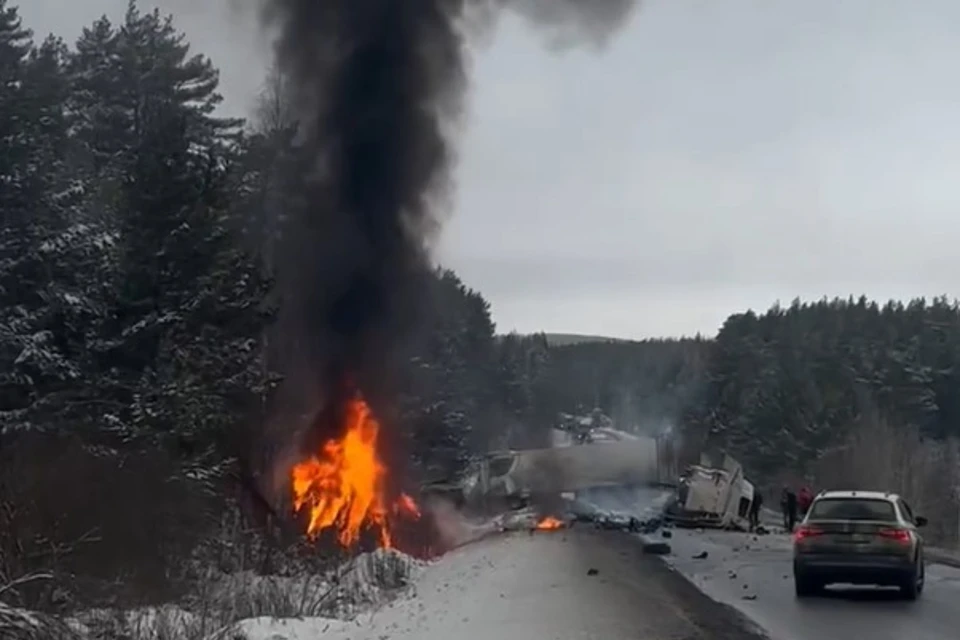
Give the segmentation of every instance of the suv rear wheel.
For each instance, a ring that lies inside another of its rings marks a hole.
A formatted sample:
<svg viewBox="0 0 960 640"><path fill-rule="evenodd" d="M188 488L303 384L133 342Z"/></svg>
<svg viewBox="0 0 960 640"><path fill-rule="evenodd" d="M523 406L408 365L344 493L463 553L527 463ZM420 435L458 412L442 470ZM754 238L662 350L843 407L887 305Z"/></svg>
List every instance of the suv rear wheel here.
<svg viewBox="0 0 960 640"><path fill-rule="evenodd" d="M821 583L803 575L795 573L794 575L795 589L796 596L799 598L810 597L818 595L821 593L823 586Z"/></svg>
<svg viewBox="0 0 960 640"><path fill-rule="evenodd" d="M900 586L900 594L907 600L913 601L917 599L923 590L925 579L925 573L922 560L918 560L917 564L915 565L914 569Z"/></svg>

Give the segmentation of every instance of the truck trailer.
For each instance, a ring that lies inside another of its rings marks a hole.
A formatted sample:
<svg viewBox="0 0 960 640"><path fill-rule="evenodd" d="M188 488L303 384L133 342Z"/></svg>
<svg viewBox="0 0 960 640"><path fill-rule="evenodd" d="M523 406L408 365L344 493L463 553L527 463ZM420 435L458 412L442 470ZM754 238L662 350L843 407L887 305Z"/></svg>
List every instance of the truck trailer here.
<svg viewBox="0 0 960 640"><path fill-rule="evenodd" d="M640 436L615 442L596 442L573 446L489 452L472 462L463 477L454 482L435 483L424 488L425 493L442 494L459 505L484 505L492 510L522 506L538 496L557 496L604 486L652 486L676 488L679 474L672 442L666 438Z"/></svg>

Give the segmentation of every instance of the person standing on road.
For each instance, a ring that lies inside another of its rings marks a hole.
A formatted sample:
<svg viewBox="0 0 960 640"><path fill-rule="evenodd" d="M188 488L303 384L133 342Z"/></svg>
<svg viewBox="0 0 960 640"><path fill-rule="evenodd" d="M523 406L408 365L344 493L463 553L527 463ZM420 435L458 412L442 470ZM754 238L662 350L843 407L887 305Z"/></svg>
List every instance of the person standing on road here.
<svg viewBox="0 0 960 640"><path fill-rule="evenodd" d="M783 525L786 529L787 525L787 510L788 494L789 490L787 486L783 486L780 497L780 507L782 515L783 521Z"/></svg>
<svg viewBox="0 0 960 640"><path fill-rule="evenodd" d="M781 500L781 507L783 514L784 522L784 526L788 532L792 532L796 523L797 517L797 495L793 490L785 486L782 493Z"/></svg>
<svg viewBox="0 0 960 640"><path fill-rule="evenodd" d="M763 500L762 494L758 491L755 490L754 498L750 506L749 521L750 531L754 533L759 525L759 518Z"/></svg>
<svg viewBox="0 0 960 640"><path fill-rule="evenodd" d="M804 517L811 506L813 495L809 487L804 485L801 489L797 500L800 517Z"/></svg>

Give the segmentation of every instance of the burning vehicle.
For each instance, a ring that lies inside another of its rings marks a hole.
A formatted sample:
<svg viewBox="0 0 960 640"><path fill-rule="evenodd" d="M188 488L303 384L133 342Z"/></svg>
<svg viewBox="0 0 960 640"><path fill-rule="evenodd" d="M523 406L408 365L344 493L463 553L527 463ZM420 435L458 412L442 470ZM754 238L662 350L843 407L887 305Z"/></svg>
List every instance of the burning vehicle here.
<svg viewBox="0 0 960 640"><path fill-rule="evenodd" d="M387 469L377 450L380 424L361 394L357 393L347 401L343 413L343 435L338 439L329 439L317 453L294 465L291 471L291 484L294 510L305 517L307 536L317 538L327 531L333 532L338 543L347 548L357 545L365 531L372 531L381 548L392 548L391 522L395 518L419 519L421 515L418 505L408 494L400 493L392 499L388 498L386 479Z"/></svg>
<svg viewBox="0 0 960 640"><path fill-rule="evenodd" d="M483 455L472 461L460 476L425 484L420 491L426 497L438 497L451 503L459 509L484 513L520 509L529 505L533 496L533 486L523 481L523 473L517 473L517 469L523 465L523 460L527 451L495 451Z"/></svg>

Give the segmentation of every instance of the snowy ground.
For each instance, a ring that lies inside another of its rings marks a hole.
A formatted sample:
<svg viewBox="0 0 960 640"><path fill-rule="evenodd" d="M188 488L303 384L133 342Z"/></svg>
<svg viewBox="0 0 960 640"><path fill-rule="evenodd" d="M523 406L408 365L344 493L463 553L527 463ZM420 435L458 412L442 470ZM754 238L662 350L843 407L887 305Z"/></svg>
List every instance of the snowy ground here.
<svg viewBox="0 0 960 640"><path fill-rule="evenodd" d="M18 640L243 640L244 633L253 638L296 640L305 632L309 638L325 637L334 631L352 628L346 620L362 620L400 595L406 594L425 568L425 564L394 550L378 550L359 556L336 571L326 575L262 576L249 572L213 575L180 604L119 610L115 609L84 610L64 620L9 606L0 601L0 639Z"/></svg>
<svg viewBox="0 0 960 640"><path fill-rule="evenodd" d="M642 555L635 539L623 533L607 532L579 526L565 531L505 534L489 538L452 552L426 568L408 594L349 623L320 619L247 621L242 625L248 640L426 640L520 638L540 640L603 640L696 638L706 640L733 637L749 640L755 638L738 617L698 594L689 584L651 557Z"/></svg>
<svg viewBox="0 0 960 640"><path fill-rule="evenodd" d="M465 545L432 563L419 563L402 554L382 551L362 556L333 575L261 576L249 573L211 575L197 594L179 604L133 610L91 610L78 613L67 622L74 631L62 636L76 639L183 640L292 640L320 638L343 640L461 637L463 633L487 634L492 630L531 632L535 638L591 638L601 631L604 638L633 637L628 630L649 627L652 633L666 626L683 630L696 622L662 621L659 613L645 614L633 604L636 599L670 601L672 591L661 584L664 569L640 554L637 540L623 533L595 531L589 523L557 532L529 532L538 518L532 509L482 523L469 523L453 515L439 520L459 524L446 532ZM15 629L31 638L46 638L57 622L27 611L0 607L0 637ZM638 509L637 496L625 491L600 494L604 508ZM617 551L603 535L612 535L628 546ZM661 577L647 578L651 569ZM502 532L519 528L521 533Z"/></svg>

